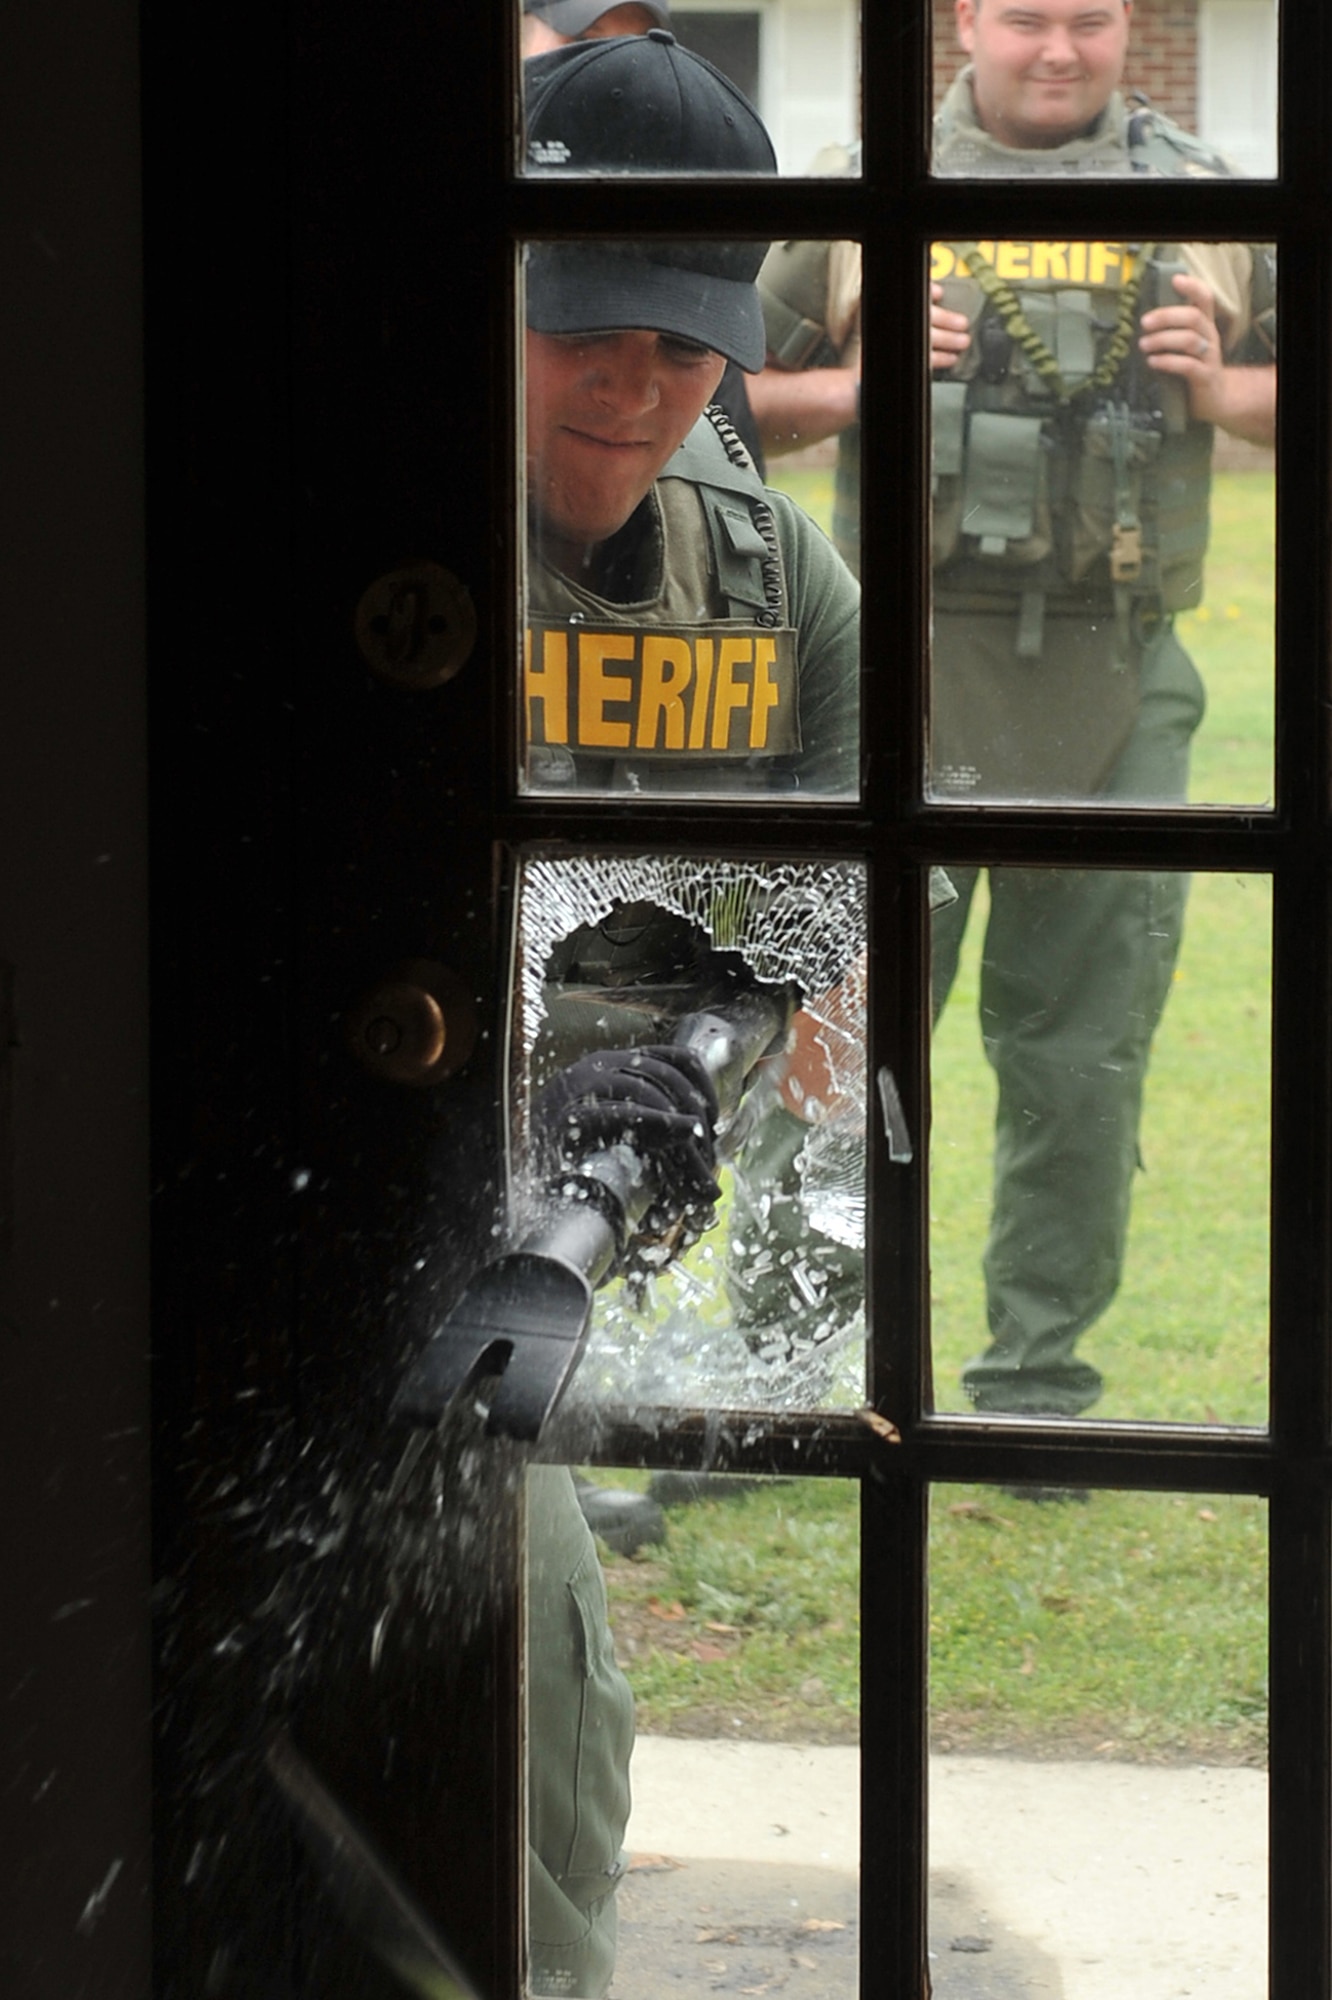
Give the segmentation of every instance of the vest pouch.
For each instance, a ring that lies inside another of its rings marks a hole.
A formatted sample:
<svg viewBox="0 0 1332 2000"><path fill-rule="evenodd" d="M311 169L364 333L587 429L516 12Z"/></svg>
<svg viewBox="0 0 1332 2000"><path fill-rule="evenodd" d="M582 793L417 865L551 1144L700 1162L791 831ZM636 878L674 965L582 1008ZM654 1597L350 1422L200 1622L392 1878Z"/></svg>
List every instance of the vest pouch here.
<svg viewBox="0 0 1332 2000"><path fill-rule="evenodd" d="M932 560L936 566L947 562L957 550L962 524L966 383L950 380L931 383L932 488L933 494L932 529Z"/></svg>
<svg viewBox="0 0 1332 2000"><path fill-rule="evenodd" d="M1155 462L1161 449L1161 435L1136 415L1130 415L1126 427L1110 410L1098 410L1085 421L1070 483L1064 570L1070 582L1082 581L1111 550L1116 524L1126 514L1141 530L1143 551L1142 570L1129 584L1137 592L1155 591L1158 586L1155 540L1149 505L1151 480L1144 481L1144 470Z"/></svg>
<svg viewBox="0 0 1332 2000"><path fill-rule="evenodd" d="M963 476L961 533L967 538L967 554L1005 571L1033 567L1051 553L1053 542L1043 419L1000 412L974 411L968 425Z"/></svg>
<svg viewBox="0 0 1332 2000"><path fill-rule="evenodd" d="M757 280L768 349L781 367L799 371L813 365L825 365L837 359L827 332L829 256L828 243L799 239L774 243Z"/></svg>

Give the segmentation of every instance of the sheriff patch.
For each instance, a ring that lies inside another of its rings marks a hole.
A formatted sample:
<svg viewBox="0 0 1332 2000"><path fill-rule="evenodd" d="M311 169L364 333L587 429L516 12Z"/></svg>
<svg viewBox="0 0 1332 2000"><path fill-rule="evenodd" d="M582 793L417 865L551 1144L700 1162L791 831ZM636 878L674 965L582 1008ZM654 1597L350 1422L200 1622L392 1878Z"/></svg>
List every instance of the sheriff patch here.
<svg viewBox="0 0 1332 2000"><path fill-rule="evenodd" d="M1120 290L1135 273L1134 246L1112 242L1062 241L979 241L976 246L1001 280L1010 283L1064 283L1111 290ZM931 278L936 281L970 276L959 245L936 243L931 246Z"/></svg>
<svg viewBox="0 0 1332 2000"><path fill-rule="evenodd" d="M788 628L762 628L731 622L675 628L533 621L524 637L524 696L526 737L530 746L562 746L589 754L630 756L660 762L737 760L800 751L795 632Z"/></svg>

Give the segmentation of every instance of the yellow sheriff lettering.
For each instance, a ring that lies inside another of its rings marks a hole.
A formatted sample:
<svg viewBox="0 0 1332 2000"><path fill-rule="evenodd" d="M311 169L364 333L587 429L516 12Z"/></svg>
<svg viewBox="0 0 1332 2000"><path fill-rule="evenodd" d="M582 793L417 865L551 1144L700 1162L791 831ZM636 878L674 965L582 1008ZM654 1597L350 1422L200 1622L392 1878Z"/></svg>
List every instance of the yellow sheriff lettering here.
<svg viewBox="0 0 1332 2000"><path fill-rule="evenodd" d="M524 673L528 741L566 745L569 737L569 706L568 699L569 653L567 632L547 630L541 634L541 663L539 667L533 665L533 636L530 630L525 635ZM541 703L541 730L537 730L533 707Z"/></svg>
<svg viewBox="0 0 1332 2000"><path fill-rule="evenodd" d="M770 671L777 658L777 643L770 637L760 637L756 640L749 741L751 749L760 750L766 748L768 737L768 722L771 711L780 705L780 689L771 677Z"/></svg>
<svg viewBox="0 0 1332 2000"><path fill-rule="evenodd" d="M1116 289L1126 282L1134 267L1134 256L1126 245L1114 242L1005 240L996 242L982 241L975 246L999 279L1012 284L1025 282L1088 284ZM969 274L965 258L957 246L937 242L931 245L930 276L936 282Z"/></svg>
<svg viewBox="0 0 1332 2000"><path fill-rule="evenodd" d="M687 720L684 695L693 677L693 656L686 638L663 634L645 634L642 649L642 675L635 743L638 750L664 749L678 751L685 747Z"/></svg>
<svg viewBox="0 0 1332 2000"><path fill-rule="evenodd" d="M606 716L608 704L632 704L634 686L632 677L607 671L608 661L633 661L635 648L632 633L600 633L584 631L579 634L578 661L578 728L580 744L590 748L624 749L632 742L629 719L619 720Z"/></svg>
<svg viewBox="0 0 1332 2000"><path fill-rule="evenodd" d="M748 679L736 680L736 669L752 663L753 643L752 637L722 639L719 650L716 685L713 708L712 747L716 750L726 750L729 745L732 714L737 710L748 708L751 692Z"/></svg>
<svg viewBox="0 0 1332 2000"><path fill-rule="evenodd" d="M522 672L527 741L603 755L637 755L657 760L681 757L744 758L756 752L772 755L799 749L797 664L792 632L733 623L706 628L598 627L538 621L526 632Z"/></svg>
<svg viewBox="0 0 1332 2000"><path fill-rule="evenodd" d="M1067 281L1069 277L1068 260L1069 244L1065 242L1036 242L1031 245L1031 262L1030 275L1033 280Z"/></svg>
<svg viewBox="0 0 1332 2000"><path fill-rule="evenodd" d="M714 640L700 636L696 643L696 679L694 700L691 714L688 747L692 750L702 750L706 744L706 727L714 669Z"/></svg>
<svg viewBox="0 0 1332 2000"><path fill-rule="evenodd" d="M997 275L1007 281L1026 279L1032 275L1032 245L1024 242L1005 242L998 244L994 262Z"/></svg>

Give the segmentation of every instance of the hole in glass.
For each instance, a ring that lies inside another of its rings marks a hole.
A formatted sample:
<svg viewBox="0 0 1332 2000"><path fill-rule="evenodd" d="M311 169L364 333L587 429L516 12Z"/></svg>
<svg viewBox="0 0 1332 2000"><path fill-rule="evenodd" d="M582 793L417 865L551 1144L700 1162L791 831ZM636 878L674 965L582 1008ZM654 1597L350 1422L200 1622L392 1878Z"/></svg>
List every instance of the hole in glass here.
<svg viewBox="0 0 1332 2000"><path fill-rule="evenodd" d="M711 1055L715 1025L746 1033L754 1000L778 1006L764 1059L745 1067L739 1091L719 1077L718 1156L722 1194L714 1212L694 1214L683 1241L645 1219L617 1268L625 1275L599 1291L585 1355L570 1393L573 1405L592 1410L614 1403L679 1407L797 1408L862 1400L866 981L865 876L853 863L708 861L695 856L530 857L522 864L518 909L519 970L514 1031L516 1145L524 1160L553 1139L565 1163L617 1138L590 1102L622 1087L592 1077L586 1066L596 1051L620 1051L614 1070L632 1069L634 1052L687 1042ZM641 1150L650 1153L654 1134L645 1128Z"/></svg>

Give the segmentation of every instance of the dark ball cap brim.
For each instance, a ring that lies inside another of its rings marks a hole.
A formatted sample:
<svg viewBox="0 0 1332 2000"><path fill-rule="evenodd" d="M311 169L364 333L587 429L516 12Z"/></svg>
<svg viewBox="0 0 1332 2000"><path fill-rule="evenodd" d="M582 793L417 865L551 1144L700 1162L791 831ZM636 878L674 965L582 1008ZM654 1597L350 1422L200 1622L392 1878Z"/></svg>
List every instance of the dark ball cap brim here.
<svg viewBox="0 0 1332 2000"><path fill-rule="evenodd" d="M755 109L727 76L659 29L644 35L573 44L528 60L524 65L527 171L581 174L771 175L777 168L772 142ZM755 286L767 243L639 241L633 244L537 244L528 252L527 323L534 331L561 334L628 329L650 329L699 342L753 373L762 368L766 351L763 317Z"/></svg>
<svg viewBox="0 0 1332 2000"><path fill-rule="evenodd" d="M669 245L672 262L656 262L644 255L641 246L540 244L529 249L526 268L526 320L531 330L555 335L644 328L697 342L754 373L764 366L767 338L755 280L767 244L729 244ZM697 262L675 261L689 256L696 251Z"/></svg>

